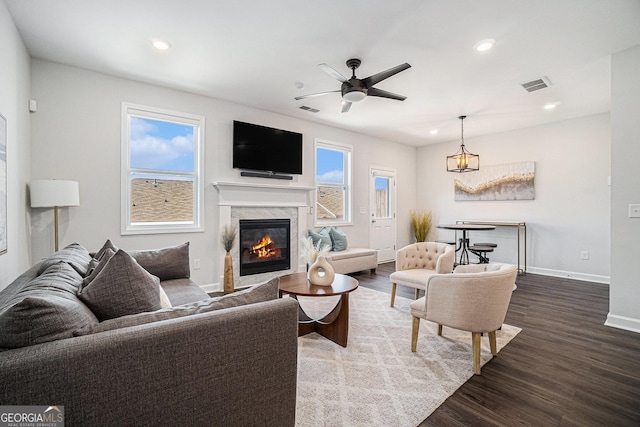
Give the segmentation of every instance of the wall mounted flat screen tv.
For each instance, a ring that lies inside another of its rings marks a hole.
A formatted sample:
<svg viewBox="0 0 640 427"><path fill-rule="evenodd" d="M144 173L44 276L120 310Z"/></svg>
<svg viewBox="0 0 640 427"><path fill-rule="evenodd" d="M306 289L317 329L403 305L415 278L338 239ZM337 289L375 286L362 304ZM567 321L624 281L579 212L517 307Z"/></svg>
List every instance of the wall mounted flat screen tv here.
<svg viewBox="0 0 640 427"><path fill-rule="evenodd" d="M303 134L237 121L233 121L233 168L274 173L280 173L296 175L302 175L302 162L303 140Z"/></svg>

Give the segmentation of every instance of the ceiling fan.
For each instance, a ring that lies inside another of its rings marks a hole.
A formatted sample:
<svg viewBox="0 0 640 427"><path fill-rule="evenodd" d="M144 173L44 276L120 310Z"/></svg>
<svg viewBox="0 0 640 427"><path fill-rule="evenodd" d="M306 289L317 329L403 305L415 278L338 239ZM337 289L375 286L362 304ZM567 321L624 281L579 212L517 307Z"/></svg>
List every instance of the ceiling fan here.
<svg viewBox="0 0 640 427"><path fill-rule="evenodd" d="M361 65L361 60L353 58L346 61L347 66L352 69L352 76L349 80L339 72L330 66L324 63L318 65L322 70L342 83L340 90L329 91L301 96L294 98L297 100L323 95L336 92L341 92L343 102L342 113L348 112L353 102L358 102L362 100L367 96L373 96L386 98L403 101L407 97L379 89L373 87L375 84L411 67L409 63L405 63L362 79L358 79L355 75L355 70Z"/></svg>

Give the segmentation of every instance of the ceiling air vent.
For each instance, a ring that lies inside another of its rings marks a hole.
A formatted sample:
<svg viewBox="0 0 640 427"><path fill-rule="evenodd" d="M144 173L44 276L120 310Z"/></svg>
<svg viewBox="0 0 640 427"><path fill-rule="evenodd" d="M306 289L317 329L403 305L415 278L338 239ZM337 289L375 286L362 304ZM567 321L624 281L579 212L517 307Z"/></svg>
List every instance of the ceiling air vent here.
<svg viewBox="0 0 640 427"><path fill-rule="evenodd" d="M544 76L539 79L527 82L522 84L522 87L529 92L531 92L546 88L550 86L551 84L548 78Z"/></svg>
<svg viewBox="0 0 640 427"><path fill-rule="evenodd" d="M305 106L304 105L299 107L300 109L308 111L313 113L317 113L321 110L319 110L311 107Z"/></svg>

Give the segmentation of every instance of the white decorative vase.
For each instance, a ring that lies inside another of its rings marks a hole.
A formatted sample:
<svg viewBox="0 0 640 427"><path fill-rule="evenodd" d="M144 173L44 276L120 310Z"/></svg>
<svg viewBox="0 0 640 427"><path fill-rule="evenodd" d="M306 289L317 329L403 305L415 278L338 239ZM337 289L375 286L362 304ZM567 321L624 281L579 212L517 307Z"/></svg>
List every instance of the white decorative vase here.
<svg viewBox="0 0 640 427"><path fill-rule="evenodd" d="M333 282L335 277L335 273L333 268L324 256L320 256L309 269L308 274L308 278L311 284L319 286L331 286Z"/></svg>

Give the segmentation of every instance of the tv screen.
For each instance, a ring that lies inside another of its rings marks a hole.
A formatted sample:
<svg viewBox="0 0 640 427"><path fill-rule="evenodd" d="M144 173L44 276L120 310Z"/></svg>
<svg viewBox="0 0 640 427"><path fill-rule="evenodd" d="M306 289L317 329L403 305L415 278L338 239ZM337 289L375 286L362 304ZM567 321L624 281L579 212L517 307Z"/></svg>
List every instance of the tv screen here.
<svg viewBox="0 0 640 427"><path fill-rule="evenodd" d="M303 145L302 134L238 121L233 121L233 168L269 172L302 175L302 150Z"/></svg>

